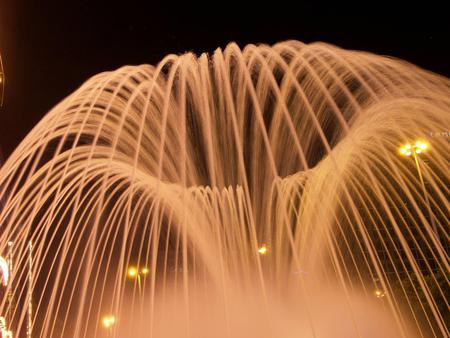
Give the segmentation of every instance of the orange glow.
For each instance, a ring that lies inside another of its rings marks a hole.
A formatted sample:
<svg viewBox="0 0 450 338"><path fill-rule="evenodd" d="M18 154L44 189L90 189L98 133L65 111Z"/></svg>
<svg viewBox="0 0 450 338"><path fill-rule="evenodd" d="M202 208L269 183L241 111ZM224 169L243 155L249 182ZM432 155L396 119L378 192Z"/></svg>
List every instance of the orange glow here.
<svg viewBox="0 0 450 338"><path fill-rule="evenodd" d="M136 267L129 267L128 272L128 276L131 278L133 278L137 276L138 275L138 271Z"/></svg>
<svg viewBox="0 0 450 338"><path fill-rule="evenodd" d="M385 292L381 290L377 289L376 291L375 289L375 293L374 291L376 297L379 298L381 298L385 296Z"/></svg>
<svg viewBox="0 0 450 338"><path fill-rule="evenodd" d="M263 255L267 254L268 250L267 246L265 244L263 245L258 249L258 253L262 255Z"/></svg>
<svg viewBox="0 0 450 338"><path fill-rule="evenodd" d="M110 328L113 324L114 326L115 321L115 317L113 316L104 316L102 319L102 323L105 328Z"/></svg>
<svg viewBox="0 0 450 338"><path fill-rule="evenodd" d="M420 154L424 152L428 148L428 144L424 141L419 140L412 144L409 143L399 148L399 151L401 155L406 156L410 156L414 153L416 154Z"/></svg>

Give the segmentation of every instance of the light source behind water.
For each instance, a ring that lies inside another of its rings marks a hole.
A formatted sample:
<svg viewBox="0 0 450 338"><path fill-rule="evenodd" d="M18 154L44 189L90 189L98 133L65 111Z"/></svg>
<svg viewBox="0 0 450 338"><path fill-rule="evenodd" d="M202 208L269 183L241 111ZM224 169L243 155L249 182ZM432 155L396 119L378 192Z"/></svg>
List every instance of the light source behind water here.
<svg viewBox="0 0 450 338"><path fill-rule="evenodd" d="M419 158L426 189L422 189L414 161L399 155L399 147L450 127L450 81L398 60L361 52L347 51L322 43L306 44L290 40L273 46L250 45L241 50L235 43L210 55L169 55L157 65L129 66L94 76L49 112L26 137L0 170L0 192L5 202L0 214L0 250L5 253L8 241L14 242L14 268L8 287L14 297L13 308L5 298L0 307L16 337L25 333L29 296L33 296L33 337L417 337L445 337L448 333L448 314L449 144L445 138L429 138L427 151ZM27 292L28 242L33 242L32 293ZM115 318L106 330L101 320Z"/></svg>

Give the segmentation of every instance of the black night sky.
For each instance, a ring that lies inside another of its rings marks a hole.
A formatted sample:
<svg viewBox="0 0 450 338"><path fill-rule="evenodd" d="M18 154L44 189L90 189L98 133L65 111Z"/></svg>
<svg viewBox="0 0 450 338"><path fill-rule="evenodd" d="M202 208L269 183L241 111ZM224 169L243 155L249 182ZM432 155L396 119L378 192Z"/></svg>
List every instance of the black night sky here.
<svg viewBox="0 0 450 338"><path fill-rule="evenodd" d="M362 50L401 58L427 69L450 77L449 19L445 17L447 11L430 3L422 4L420 8L395 9L370 2L362 2L358 8L349 6L343 9L341 4L330 7L326 5L299 5L295 7L283 2L274 2L269 7L265 1L251 6L245 3L215 2L203 7L187 3L181 7L174 2L160 1L166 4L155 6L153 1L147 1L41 0L0 0L0 51L3 57L6 76L5 106L0 110L0 146L7 157L23 138L47 111L91 76L102 71L114 69L126 64L158 63L166 54L173 53L180 54L187 51L202 52L212 52L218 47L225 47L228 42L235 41L242 47L249 43L265 43L269 44L288 39L295 39L305 42L322 41L334 44L344 48Z"/></svg>

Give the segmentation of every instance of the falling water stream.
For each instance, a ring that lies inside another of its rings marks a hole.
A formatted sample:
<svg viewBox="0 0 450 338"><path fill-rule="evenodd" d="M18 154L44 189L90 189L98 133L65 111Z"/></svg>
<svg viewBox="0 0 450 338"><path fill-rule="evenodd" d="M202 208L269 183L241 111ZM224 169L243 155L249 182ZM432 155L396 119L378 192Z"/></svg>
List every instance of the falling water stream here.
<svg viewBox="0 0 450 338"><path fill-rule="evenodd" d="M129 66L96 75L51 110L26 137L0 169L0 191L4 204L0 212L0 253L13 256L12 272L0 308L14 337L25 337L30 321L32 338L74 337L255 338L445 337L449 335L449 174L450 144L448 138L435 136L450 129L450 81L402 61L362 52L344 50L327 44L289 41L271 45L249 45L241 50L234 42L210 55L169 55L157 65ZM115 318L105 325L103 315ZM399 146L411 145L400 153Z"/></svg>

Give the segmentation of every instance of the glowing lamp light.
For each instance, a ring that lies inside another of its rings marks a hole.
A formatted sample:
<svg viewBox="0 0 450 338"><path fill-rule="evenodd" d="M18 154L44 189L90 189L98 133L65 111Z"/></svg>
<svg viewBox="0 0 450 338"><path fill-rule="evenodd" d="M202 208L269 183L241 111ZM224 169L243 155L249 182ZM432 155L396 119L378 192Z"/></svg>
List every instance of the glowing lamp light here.
<svg viewBox="0 0 450 338"><path fill-rule="evenodd" d="M9 277L9 267L8 262L4 258L0 256L0 266L1 277L1 282L5 287L8 283Z"/></svg>
<svg viewBox="0 0 450 338"><path fill-rule="evenodd" d="M382 298L386 295L384 291L377 289L374 293L377 298Z"/></svg>
<svg viewBox="0 0 450 338"><path fill-rule="evenodd" d="M127 271L127 274L130 279L138 278L142 275L146 275L150 272L149 268L145 267L144 267L141 269L135 266L130 266Z"/></svg>
<svg viewBox="0 0 450 338"><path fill-rule="evenodd" d="M424 151L428 149L428 145L426 142L418 140L413 144L409 143L399 148L399 151L401 155L406 156L410 156L414 153L416 154L420 154L424 152Z"/></svg>
<svg viewBox="0 0 450 338"><path fill-rule="evenodd" d="M131 278L133 278L137 276L138 275L138 271L136 267L130 267L128 270L128 276Z"/></svg>
<svg viewBox="0 0 450 338"><path fill-rule="evenodd" d="M265 244L263 245L258 249L258 253L262 255L263 255L267 254L268 250L267 246Z"/></svg>
<svg viewBox="0 0 450 338"><path fill-rule="evenodd" d="M106 316L102 318L102 323L105 328L109 328L113 326L115 322L115 317L113 316Z"/></svg>

